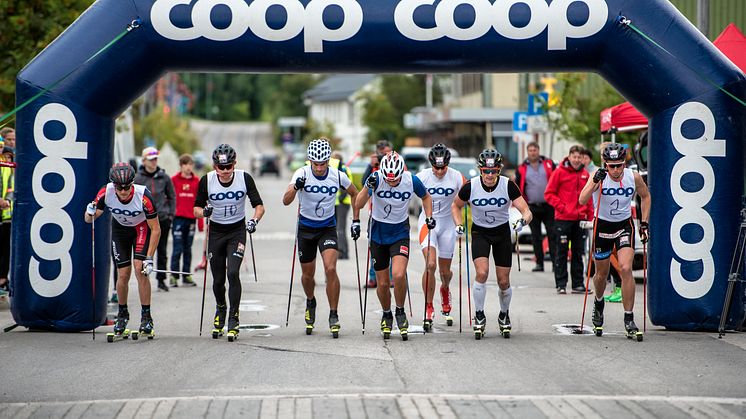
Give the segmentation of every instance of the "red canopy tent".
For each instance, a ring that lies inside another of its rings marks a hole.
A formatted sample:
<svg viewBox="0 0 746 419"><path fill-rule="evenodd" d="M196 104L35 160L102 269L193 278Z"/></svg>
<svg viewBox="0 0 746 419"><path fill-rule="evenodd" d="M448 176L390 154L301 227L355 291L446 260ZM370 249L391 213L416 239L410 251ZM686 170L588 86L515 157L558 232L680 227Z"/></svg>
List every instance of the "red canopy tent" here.
<svg viewBox="0 0 746 419"><path fill-rule="evenodd" d="M603 110L600 114L601 118L600 123L601 132L608 132L613 126L619 131L629 131L647 128L647 118L638 111L628 102L623 103ZM713 44L740 69L746 73L746 37L735 24L730 23L716 39Z"/></svg>

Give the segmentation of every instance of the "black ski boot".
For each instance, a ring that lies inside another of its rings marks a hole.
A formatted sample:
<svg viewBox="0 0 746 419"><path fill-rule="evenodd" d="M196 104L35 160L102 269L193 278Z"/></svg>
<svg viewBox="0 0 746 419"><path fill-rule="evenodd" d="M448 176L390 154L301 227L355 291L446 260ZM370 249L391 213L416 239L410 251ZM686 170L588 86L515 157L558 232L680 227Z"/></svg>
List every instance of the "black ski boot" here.
<svg viewBox="0 0 746 419"><path fill-rule="evenodd" d="M486 329L486 317L483 311L476 311L474 319L474 324L473 328L476 340L481 340L485 333Z"/></svg>
<svg viewBox="0 0 746 419"><path fill-rule="evenodd" d="M627 339L635 339L639 342L643 341L643 334L636 325L633 318L634 317L632 313L624 313L624 325Z"/></svg>
<svg viewBox="0 0 746 419"><path fill-rule="evenodd" d="M510 338L511 331L512 327L509 315L509 311L504 312L500 311L498 318L498 324L499 330L501 334L505 339Z"/></svg>
<svg viewBox="0 0 746 419"><path fill-rule="evenodd" d="M232 309L230 314L228 318L227 334L226 334L229 342L233 342L233 341L238 339L239 329L239 314L237 309Z"/></svg>
<svg viewBox="0 0 746 419"><path fill-rule="evenodd" d="M403 341L408 341L408 321L405 312L403 308L399 308L397 307L395 315L397 323L398 328Z"/></svg>
<svg viewBox="0 0 746 419"><path fill-rule="evenodd" d="M153 320L151 315L150 310L141 312L141 321L140 325L139 332L132 332L132 340L137 340L140 334L146 337L151 341L155 336Z"/></svg>
<svg viewBox="0 0 746 419"><path fill-rule="evenodd" d="M306 325L306 334L311 335L314 327L315 319L316 300L314 296L314 298L306 301L305 319Z"/></svg>
<svg viewBox="0 0 746 419"><path fill-rule="evenodd" d="M601 337L603 332L603 327L604 315L603 313L605 305L605 301L602 299L600 300L594 300L594 307L592 315L592 322L594 326L593 330L596 336Z"/></svg>
<svg viewBox="0 0 746 419"><path fill-rule="evenodd" d="M330 311L329 319L329 323L330 331L332 335L335 339L339 337L339 331L341 327L339 320L338 313L335 309L334 311Z"/></svg>
<svg viewBox="0 0 746 419"><path fill-rule="evenodd" d="M111 343L118 339L128 339L131 331L127 329L127 325L129 318L129 313L127 309L120 307L117 316L115 320L114 329L113 333L107 333L107 342Z"/></svg>
<svg viewBox="0 0 746 419"><path fill-rule="evenodd" d="M381 320L381 331L384 339L389 339L393 325L393 315L390 311L384 313Z"/></svg>
<svg viewBox="0 0 746 419"><path fill-rule="evenodd" d="M224 334L224 330L227 312L227 305L218 305L216 311L213 324L212 335L212 339L217 339Z"/></svg>

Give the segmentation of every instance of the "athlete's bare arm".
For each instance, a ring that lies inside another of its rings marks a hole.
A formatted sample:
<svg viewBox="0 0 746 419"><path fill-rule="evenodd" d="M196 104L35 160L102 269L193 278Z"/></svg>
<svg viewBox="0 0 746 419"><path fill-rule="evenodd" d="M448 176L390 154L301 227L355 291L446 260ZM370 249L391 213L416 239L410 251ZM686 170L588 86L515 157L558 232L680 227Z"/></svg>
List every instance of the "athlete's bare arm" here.
<svg viewBox="0 0 746 419"><path fill-rule="evenodd" d="M589 176L588 180L581 192L578 199L578 203L582 206L586 204L591 197L593 193L597 190L600 183L593 183L593 176Z"/></svg>
<svg viewBox="0 0 746 419"><path fill-rule="evenodd" d="M359 212L360 209L366 205L369 199L369 194L368 196L367 190L363 189L360 194L359 192L353 201L353 214L356 209Z"/></svg>
<svg viewBox="0 0 746 419"><path fill-rule="evenodd" d="M155 217L146 221L151 231L151 235L149 244L147 257L153 258L154 255L157 249L159 240L160 240L161 230L159 221L157 217Z"/></svg>
<svg viewBox="0 0 746 419"><path fill-rule="evenodd" d="M641 221L645 222L649 222L649 217L651 201L651 197L647 186L642 178L639 173L635 172L633 174L636 188L636 192L641 199L641 209L642 213L641 217Z"/></svg>
<svg viewBox="0 0 746 419"><path fill-rule="evenodd" d="M427 193L420 199L422 200L423 208L424 213L427 218L431 218L432 216L432 199L431 194Z"/></svg>
<svg viewBox="0 0 746 419"><path fill-rule="evenodd" d="M525 220L526 224L530 223L532 219L532 214L527 203L523 197L520 196L512 201L513 206L520 212L523 220Z"/></svg>
<svg viewBox="0 0 746 419"><path fill-rule="evenodd" d="M262 205L257 205L254 209L254 213L252 218L258 221L261 220L265 212L264 206Z"/></svg>
<svg viewBox="0 0 746 419"><path fill-rule="evenodd" d="M354 184L350 183L350 185L347 189L347 192L350 196L352 204L353 203L352 207L353 211L353 218L351 219L355 220L359 219L359 215L360 209L355 207L354 203L358 194L358 190L356 188Z"/></svg>
<svg viewBox="0 0 746 419"><path fill-rule="evenodd" d="M298 191L298 190L295 189L295 185L293 184L289 184L291 185L288 185L287 189L283 196L282 201L285 206L289 205L293 202Z"/></svg>
<svg viewBox="0 0 746 419"><path fill-rule="evenodd" d="M452 217L456 226L463 224L462 214L462 210L465 204L466 203L457 196L456 196L453 201L451 209L452 211Z"/></svg>

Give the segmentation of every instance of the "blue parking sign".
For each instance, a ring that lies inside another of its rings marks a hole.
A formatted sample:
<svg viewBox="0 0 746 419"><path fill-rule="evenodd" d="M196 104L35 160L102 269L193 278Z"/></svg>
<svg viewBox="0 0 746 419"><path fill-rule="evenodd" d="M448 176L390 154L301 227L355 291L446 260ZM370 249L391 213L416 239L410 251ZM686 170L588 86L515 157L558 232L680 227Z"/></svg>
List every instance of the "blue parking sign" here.
<svg viewBox="0 0 746 419"><path fill-rule="evenodd" d="M544 114L544 103L548 103L549 95L546 91L534 94L529 94L528 97L528 112L527 112L529 116L542 115ZM538 100L537 96L541 96L542 100Z"/></svg>
<svg viewBox="0 0 746 419"><path fill-rule="evenodd" d="M514 112L513 121L513 132L523 132L527 131L527 120L528 112Z"/></svg>

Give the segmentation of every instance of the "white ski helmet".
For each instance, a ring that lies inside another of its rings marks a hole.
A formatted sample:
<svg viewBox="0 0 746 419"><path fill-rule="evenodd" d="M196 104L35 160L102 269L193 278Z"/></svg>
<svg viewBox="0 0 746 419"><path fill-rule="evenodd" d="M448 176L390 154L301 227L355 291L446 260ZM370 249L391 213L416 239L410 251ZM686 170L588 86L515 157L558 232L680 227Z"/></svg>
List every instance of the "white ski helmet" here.
<svg viewBox="0 0 746 419"><path fill-rule="evenodd" d="M401 176L404 170L404 162L400 155L397 152L393 151L385 155L380 162L379 167L384 180L393 181L397 181Z"/></svg>
<svg viewBox="0 0 746 419"><path fill-rule="evenodd" d="M307 149L307 156L309 161L314 162L324 162L330 159L332 150L330 145L325 138L315 139L316 140L311 141Z"/></svg>

